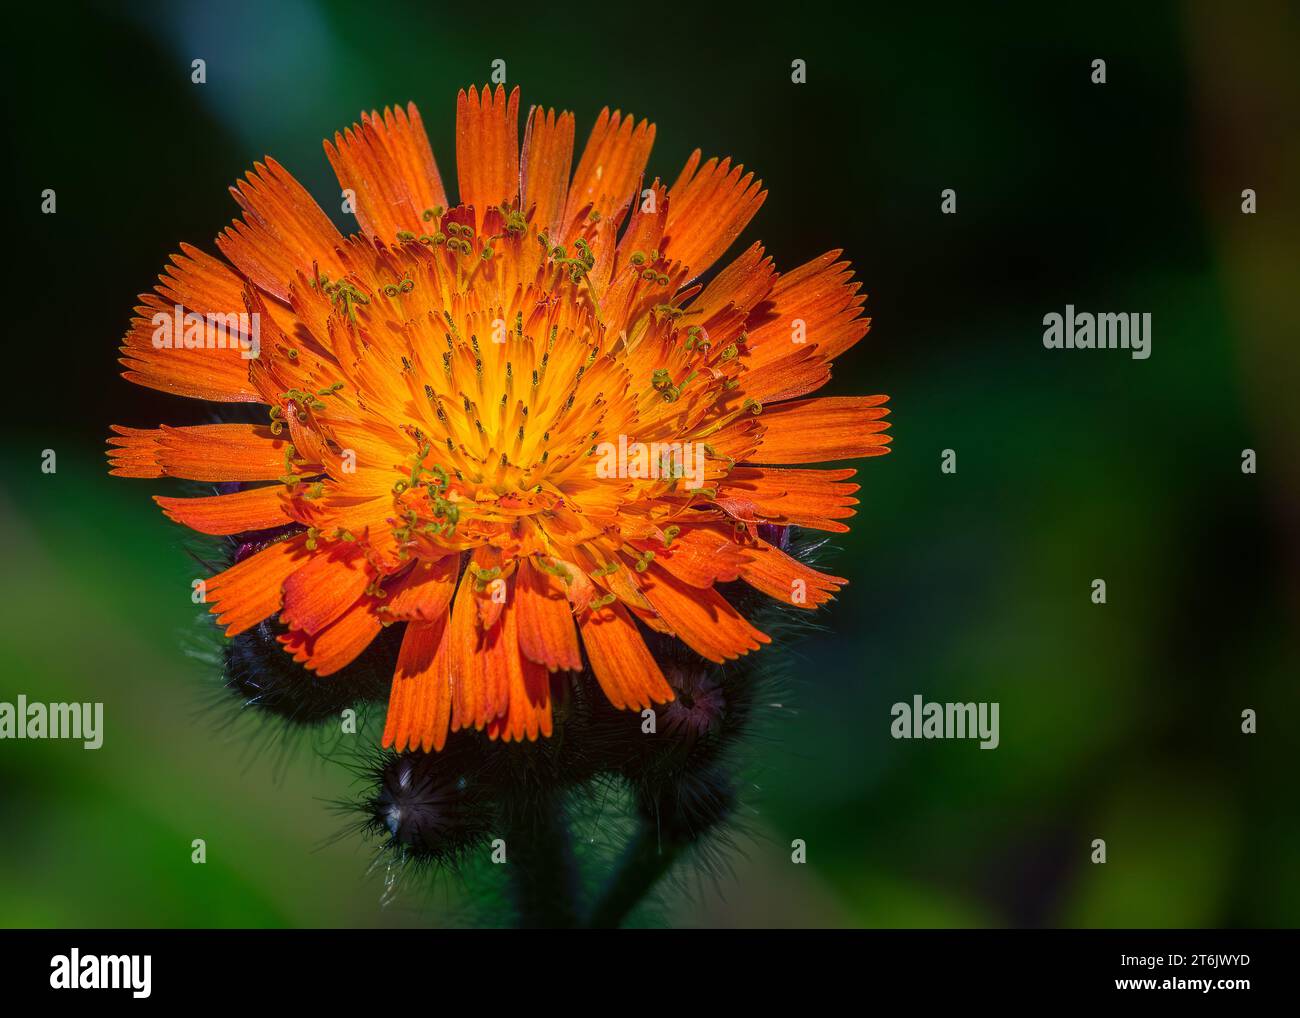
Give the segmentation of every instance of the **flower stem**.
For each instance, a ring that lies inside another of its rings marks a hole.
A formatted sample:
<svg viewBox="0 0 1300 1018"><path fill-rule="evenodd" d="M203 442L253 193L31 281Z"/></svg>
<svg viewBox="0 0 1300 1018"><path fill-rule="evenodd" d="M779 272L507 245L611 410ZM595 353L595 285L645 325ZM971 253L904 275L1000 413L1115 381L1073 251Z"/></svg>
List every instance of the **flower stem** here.
<svg viewBox="0 0 1300 1018"><path fill-rule="evenodd" d="M616 928L676 861L682 847L680 843L668 840L661 840L653 824L643 820L630 840L613 876L598 900L586 925L593 928Z"/></svg>
<svg viewBox="0 0 1300 1018"><path fill-rule="evenodd" d="M559 798L552 798L520 816L510 829L508 844L515 902L521 928L571 928L577 925L578 878L568 829Z"/></svg>

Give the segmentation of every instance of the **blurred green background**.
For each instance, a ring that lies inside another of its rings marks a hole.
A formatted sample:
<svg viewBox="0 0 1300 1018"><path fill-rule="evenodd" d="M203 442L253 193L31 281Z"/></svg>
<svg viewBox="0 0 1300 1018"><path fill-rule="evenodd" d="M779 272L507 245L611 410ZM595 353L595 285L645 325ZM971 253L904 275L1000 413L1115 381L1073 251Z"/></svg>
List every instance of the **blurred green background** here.
<svg viewBox="0 0 1300 1018"><path fill-rule="evenodd" d="M197 629L181 532L147 498L159 485L107 477L102 451L109 424L197 423L203 408L129 385L118 376L117 345L135 301L183 239L206 247L237 210L224 188L266 152L281 160L345 225L319 140L374 106L416 100L447 181L454 180L454 95L503 59L525 102L575 110L581 139L605 103L659 124L649 171L671 179L694 146L758 169L771 196L741 242L762 238L782 269L842 246L868 291L873 332L837 365L830 392L891 394L894 454L862 464L862 508L833 561L852 582L826 615L827 630L799 647L788 714L755 779L756 837L719 889L665 897L663 921L688 925L911 926L1295 926L1300 913L1296 623L1300 601L1297 254L1300 250L1300 29L1291 3L1091 6L1044 15L1022 4L941 12L911 4L837 11L802 2L778 20L758 7L409 5L282 0L272 3L149 3L28 10L8 26L4 72L12 199L0 529L0 699L103 700L107 734L97 753L56 742L0 742L0 923L12 926L400 925L456 922L454 888L381 906L382 881L327 802L347 793L349 777L302 746L288 755L212 706L213 671L186 653ZM1001 702L1001 748L890 739L890 705L918 693L929 699ZM1091 311L1151 311L1154 355L1042 349L1042 316L1069 303ZM958 215L939 214L941 189L957 190ZM208 865L190 864L191 839L207 839ZM789 864L791 839L808 842L807 866ZM1108 864L1089 864L1092 839L1107 840ZM57 215L39 214L42 189L57 190ZM1257 190L1259 214L1242 216L1240 192ZM1240 733L1242 709L1258 711L1258 735ZM1259 474L1241 474L1242 449L1258 451ZM792 59L807 60L808 84L790 84ZM190 84L192 59L207 60L207 84ZM1089 82L1092 59L1107 60L1107 84ZM1096 577L1108 581L1107 605L1088 599ZM58 452L57 474L39 470L45 448ZM941 450L951 448L959 472L940 473Z"/></svg>

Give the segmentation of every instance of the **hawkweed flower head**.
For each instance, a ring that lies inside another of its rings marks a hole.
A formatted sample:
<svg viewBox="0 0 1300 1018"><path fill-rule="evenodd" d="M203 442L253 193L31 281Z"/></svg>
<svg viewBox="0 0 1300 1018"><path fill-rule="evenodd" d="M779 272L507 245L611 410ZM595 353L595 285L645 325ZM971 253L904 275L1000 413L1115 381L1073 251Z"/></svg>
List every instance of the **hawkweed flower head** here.
<svg viewBox="0 0 1300 1018"><path fill-rule="evenodd" d="M128 380L183 397L253 407L255 422L112 429L110 472L136 478L176 477L222 485L217 495L155 498L169 518L205 534L234 537L242 554L205 584L208 604L231 638L274 643L325 687L374 646L397 646L382 745L398 752L443 750L451 733L470 729L515 742L552 735L570 675L587 675L611 708L633 712L672 702L662 721L669 737L689 749L723 731L731 693L707 671L770 642L723 592L742 586L802 611L825 604L845 581L807 566L772 538L793 526L838 533L854 509L852 470L815 465L887 452L885 396L816 397L835 360L867 332L859 286L836 251L780 275L759 243L714 270L767 197L760 181L730 160L691 156L672 186L644 177L655 127L603 110L575 164L574 116L534 107L520 136L519 89L459 93L454 205L414 105L371 113L324 145L360 232L346 238L285 168L268 157L231 189L244 214L215 241L220 257L184 244L139 307L122 346ZM441 774L394 767L373 805L395 842L417 847L452 795ZM244 677L287 713L313 716L338 704L284 680ZM685 821L733 793L721 783L680 804ZM651 651L646 640L688 648L690 668Z"/></svg>

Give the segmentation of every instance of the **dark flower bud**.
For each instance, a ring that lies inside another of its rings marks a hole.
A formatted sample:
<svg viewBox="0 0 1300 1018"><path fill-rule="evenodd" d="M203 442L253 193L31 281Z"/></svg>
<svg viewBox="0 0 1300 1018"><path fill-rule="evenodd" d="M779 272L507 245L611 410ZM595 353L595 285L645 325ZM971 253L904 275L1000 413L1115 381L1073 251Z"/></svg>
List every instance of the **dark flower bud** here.
<svg viewBox="0 0 1300 1018"><path fill-rule="evenodd" d="M372 791L359 804L363 831L380 839L385 847L406 861L452 863L487 841L496 811L493 787L481 777L481 755L471 738L453 739L442 754L382 753L374 766Z"/></svg>
<svg viewBox="0 0 1300 1018"><path fill-rule="evenodd" d="M660 708L659 731L689 747L698 741L711 735L717 736L723 729L728 703L728 697L719 678L702 669L679 670L674 668L667 676L677 695L675 700Z"/></svg>
<svg viewBox="0 0 1300 1018"><path fill-rule="evenodd" d="M278 621L269 619L229 640L225 647L225 686L248 707L274 715L293 723L309 725L338 720L344 709L366 703L386 701L401 641L401 626L395 626L381 632L364 655L336 673L322 678L292 659L275 637L287 631Z"/></svg>
<svg viewBox="0 0 1300 1018"><path fill-rule="evenodd" d="M664 842L679 845L691 844L731 818L738 801L737 785L733 767L720 763L681 772L671 781L664 781L640 787L636 800L638 812Z"/></svg>

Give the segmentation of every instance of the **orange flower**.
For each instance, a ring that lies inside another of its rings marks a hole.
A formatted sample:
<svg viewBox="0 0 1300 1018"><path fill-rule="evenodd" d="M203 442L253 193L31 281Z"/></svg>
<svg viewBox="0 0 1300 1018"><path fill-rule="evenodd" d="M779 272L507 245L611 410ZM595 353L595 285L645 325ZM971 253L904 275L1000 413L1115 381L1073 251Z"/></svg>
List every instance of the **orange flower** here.
<svg viewBox="0 0 1300 1018"><path fill-rule="evenodd" d="M228 263L185 245L139 308L122 347L128 380L195 399L269 406L267 423L112 430L112 474L242 483L231 494L156 500L171 519L210 535L290 528L286 536L207 581L211 609L232 637L279 612L284 650L323 679L354 661L386 624L405 623L383 745L440 750L450 730L476 728L508 740L550 734L552 673L590 668L612 705L637 710L674 697L638 626L674 635L710 662L733 659L769 642L714 587L737 579L803 609L822 605L846 581L811 570L759 536L759 523L842 531L855 503L852 470L789 467L886 453L885 396L804 399L829 379L831 361L868 332L852 270L832 252L781 276L756 243L703 286L692 283L716 263L762 205L767 193L741 166L693 154L671 188L642 180L655 127L603 110L571 177L574 117L534 107L518 144L519 94L460 92L456 118L460 204L452 208L415 106L372 113L324 146L362 231L345 239L291 174L269 158L231 190L245 214L216 240Z"/></svg>

